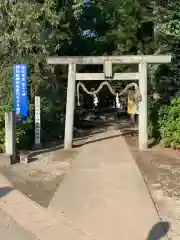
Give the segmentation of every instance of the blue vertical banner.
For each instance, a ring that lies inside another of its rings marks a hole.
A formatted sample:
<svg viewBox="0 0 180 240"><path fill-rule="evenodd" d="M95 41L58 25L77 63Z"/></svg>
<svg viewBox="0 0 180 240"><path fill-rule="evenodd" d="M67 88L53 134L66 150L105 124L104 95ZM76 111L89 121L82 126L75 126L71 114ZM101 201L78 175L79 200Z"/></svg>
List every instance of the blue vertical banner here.
<svg viewBox="0 0 180 240"><path fill-rule="evenodd" d="M13 67L13 100L14 110L16 114L21 116L23 118L21 119L26 119L28 115L28 106L27 87L27 65L25 64L14 64Z"/></svg>

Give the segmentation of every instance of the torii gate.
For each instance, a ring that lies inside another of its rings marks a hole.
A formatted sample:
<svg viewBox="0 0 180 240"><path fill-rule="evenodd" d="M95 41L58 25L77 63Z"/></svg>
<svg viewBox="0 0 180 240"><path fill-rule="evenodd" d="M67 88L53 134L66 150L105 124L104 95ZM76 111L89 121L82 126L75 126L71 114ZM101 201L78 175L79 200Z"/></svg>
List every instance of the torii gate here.
<svg viewBox="0 0 180 240"><path fill-rule="evenodd" d="M69 65L68 72L68 85L67 94L66 111L65 128L64 149L72 149L73 134L74 114L75 103L76 81L87 80L139 80L139 87L141 96L141 100L139 104L139 149L143 150L148 148L148 131L147 100L147 77L148 64L154 64L171 63L171 56L167 55L135 55L131 56L100 56L66 57L47 57L47 63L55 65L59 64L64 65ZM139 71L135 73L112 73L112 64L139 64ZM89 64L90 65L100 65L100 64L104 65L104 73L76 73L76 65L78 64L85 65Z"/></svg>

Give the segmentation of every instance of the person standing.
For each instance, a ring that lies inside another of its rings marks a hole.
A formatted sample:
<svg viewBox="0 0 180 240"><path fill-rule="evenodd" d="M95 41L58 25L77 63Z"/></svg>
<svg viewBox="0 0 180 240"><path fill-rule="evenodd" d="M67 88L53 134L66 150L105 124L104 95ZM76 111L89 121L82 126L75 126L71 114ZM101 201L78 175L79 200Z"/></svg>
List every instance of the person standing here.
<svg viewBox="0 0 180 240"><path fill-rule="evenodd" d="M130 117L130 119L134 127L137 125L139 112L139 103L140 102L136 101L136 91L134 90L129 90L128 93L128 107L127 111Z"/></svg>

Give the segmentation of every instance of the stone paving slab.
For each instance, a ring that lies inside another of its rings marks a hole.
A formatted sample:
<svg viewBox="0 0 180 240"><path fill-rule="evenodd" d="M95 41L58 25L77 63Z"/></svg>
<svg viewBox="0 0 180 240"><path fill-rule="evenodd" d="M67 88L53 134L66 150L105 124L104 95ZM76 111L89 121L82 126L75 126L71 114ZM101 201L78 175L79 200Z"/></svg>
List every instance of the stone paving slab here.
<svg viewBox="0 0 180 240"><path fill-rule="evenodd" d="M86 144L82 147L64 181L61 185L54 197L50 205L49 209L45 209L29 199L14 188L0 196L0 209L13 219L14 222L20 226L26 231L30 232L39 239L46 240L52 239L75 240L136 240L158 240L166 239L162 228L158 229L159 235L163 238L147 238L149 232L153 226L160 222L156 211L138 168L134 161L124 140L117 132L112 130L106 133L99 134L94 136L89 140L92 144ZM0 175L0 188L12 188L12 186L4 176ZM105 139L100 142L100 138Z"/></svg>
<svg viewBox="0 0 180 240"><path fill-rule="evenodd" d="M38 238L36 236L29 232L25 230L18 224L5 212L1 209L0 210L0 239L5 240L38 240Z"/></svg>
<svg viewBox="0 0 180 240"><path fill-rule="evenodd" d="M62 239L67 240L91 240L94 238L89 235L73 227L70 222L66 221L60 214L58 215L48 210L43 208L28 198L20 192L13 189L0 198L0 209L7 214L12 217L13 221L24 229L24 231L28 231L37 237L37 239L47 240L51 239L56 240ZM0 188L12 188L12 186L4 176L0 175ZM31 240L28 237L27 240ZM23 239L26 240L26 238Z"/></svg>
<svg viewBox="0 0 180 240"><path fill-rule="evenodd" d="M146 240L150 231L160 220L145 184L138 168L122 136L117 137L117 131L111 131L100 134L89 139L91 143L83 146L79 154L77 159L68 173L64 181L59 188L50 204L49 209L57 213L62 214L69 220L85 232L89 232L98 239L111 240L119 239L134 240ZM159 234L162 238L165 234L161 227ZM105 139L100 142L100 138ZM167 239L165 237L160 239ZM157 240L155 238L151 240Z"/></svg>

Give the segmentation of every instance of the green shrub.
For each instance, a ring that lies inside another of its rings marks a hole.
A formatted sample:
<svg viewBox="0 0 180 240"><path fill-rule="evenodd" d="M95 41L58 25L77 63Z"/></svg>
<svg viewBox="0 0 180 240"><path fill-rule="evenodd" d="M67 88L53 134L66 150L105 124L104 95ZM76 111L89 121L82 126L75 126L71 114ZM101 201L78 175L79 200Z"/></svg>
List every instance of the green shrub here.
<svg viewBox="0 0 180 240"><path fill-rule="evenodd" d="M17 124L16 129L16 139L17 147L20 148L27 148L31 141L29 137L29 132L33 130L33 128L32 121L29 119L25 122ZM0 153L4 153L5 151L5 125L4 112L5 111L0 109Z"/></svg>
<svg viewBox="0 0 180 240"><path fill-rule="evenodd" d="M158 116L161 103L160 102L153 99L152 96L149 96L148 101L148 136L149 138L153 138L157 140L157 142L160 138L160 135L158 121Z"/></svg>
<svg viewBox="0 0 180 240"><path fill-rule="evenodd" d="M168 147L174 148L176 149L180 148L180 98L176 98L171 101L170 105L168 105L164 106L159 109L159 118L158 122L159 124L159 128L161 139L163 146Z"/></svg>
<svg viewBox="0 0 180 240"><path fill-rule="evenodd" d="M3 117L1 110L0 113L0 153L4 152L5 150L5 134L4 119L4 115Z"/></svg>
<svg viewBox="0 0 180 240"><path fill-rule="evenodd" d="M19 150L23 149L23 150L27 149L31 149L34 142L34 126L33 122L31 118L28 118L27 120L22 123L17 124L16 127L16 139L17 147Z"/></svg>

